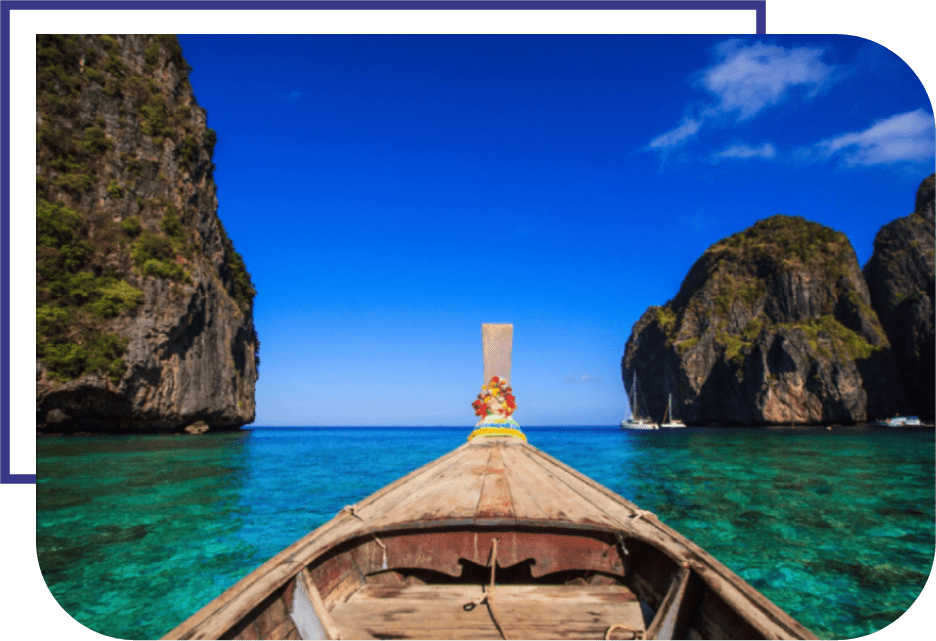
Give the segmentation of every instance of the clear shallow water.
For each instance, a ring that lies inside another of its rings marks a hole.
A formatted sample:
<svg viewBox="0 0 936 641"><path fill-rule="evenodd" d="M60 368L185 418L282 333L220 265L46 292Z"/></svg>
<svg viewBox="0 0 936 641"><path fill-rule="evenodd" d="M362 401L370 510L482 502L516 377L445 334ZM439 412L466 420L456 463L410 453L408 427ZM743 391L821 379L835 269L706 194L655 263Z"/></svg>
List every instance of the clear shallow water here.
<svg viewBox="0 0 936 641"><path fill-rule="evenodd" d="M87 627L116 638L158 638L278 551L335 515L341 509L463 443L470 428L447 428L259 429L223 435L44 438L37 441L37 551L44 578L62 607ZM881 629L905 612L920 593L934 562L935 503L933 430L898 431L881 428L701 430L625 432L614 427L524 428L532 444L640 505L714 555L822 638L855 638Z"/></svg>

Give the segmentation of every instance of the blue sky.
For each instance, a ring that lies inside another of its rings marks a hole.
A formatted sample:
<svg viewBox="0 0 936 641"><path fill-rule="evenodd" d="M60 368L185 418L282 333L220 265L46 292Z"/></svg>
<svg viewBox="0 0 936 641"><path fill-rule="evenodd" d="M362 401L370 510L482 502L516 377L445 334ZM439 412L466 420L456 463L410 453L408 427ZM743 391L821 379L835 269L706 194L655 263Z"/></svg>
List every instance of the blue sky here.
<svg viewBox="0 0 936 641"><path fill-rule="evenodd" d="M874 234L884 223L912 212L916 187L934 169L934 123L931 102L917 77L898 56L868 40L847 36L484 36L265 36L181 35L194 91L218 137L215 155L220 215L258 288L254 318L262 342L256 425L469 425L475 422L470 404L482 384L480 325L489 321L514 323L513 375L520 425L617 424L628 412L619 363L632 326L646 308L674 297L689 267L709 245L774 213L802 216L846 233L863 265L871 255Z"/></svg>

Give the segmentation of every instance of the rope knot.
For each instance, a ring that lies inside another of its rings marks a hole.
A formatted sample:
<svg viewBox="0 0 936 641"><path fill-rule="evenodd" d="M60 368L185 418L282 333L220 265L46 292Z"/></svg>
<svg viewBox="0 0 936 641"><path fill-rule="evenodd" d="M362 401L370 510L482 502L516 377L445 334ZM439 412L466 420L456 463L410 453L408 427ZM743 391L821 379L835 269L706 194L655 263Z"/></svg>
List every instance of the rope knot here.
<svg viewBox="0 0 936 641"><path fill-rule="evenodd" d="M355 510L357 508L353 505L347 505L340 510L338 514L346 513L353 517L363 521L363 518L357 514Z"/></svg>
<svg viewBox="0 0 936 641"><path fill-rule="evenodd" d="M644 639L644 631L631 629L622 624L612 624L605 633L604 638L606 641L610 639L612 631L619 629L632 634L631 639L635 640L640 639L640 640Z"/></svg>
<svg viewBox="0 0 936 641"><path fill-rule="evenodd" d="M631 519L632 522L636 521L643 517L643 518L650 517L656 517L651 511L647 510L636 510L634 514Z"/></svg>
<svg viewBox="0 0 936 641"><path fill-rule="evenodd" d="M495 611L495 578L497 554L497 548L498 538L495 537L492 542L492 546L489 559L491 569L490 584L484 588L484 593L472 599L470 603L464 606L464 610L472 610L483 603L486 603L493 622L504 640L508 639L499 621Z"/></svg>

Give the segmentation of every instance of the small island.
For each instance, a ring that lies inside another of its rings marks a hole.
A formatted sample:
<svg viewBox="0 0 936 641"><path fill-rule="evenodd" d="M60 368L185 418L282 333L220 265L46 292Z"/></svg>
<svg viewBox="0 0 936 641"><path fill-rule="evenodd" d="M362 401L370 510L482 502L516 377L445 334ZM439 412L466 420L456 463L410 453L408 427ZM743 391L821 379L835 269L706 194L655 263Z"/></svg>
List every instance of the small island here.
<svg viewBox="0 0 936 641"><path fill-rule="evenodd" d="M640 409L659 422L667 410L670 397L679 416L690 427L717 424L729 426L859 424L898 414L914 414L931 420L934 414L934 175L925 179L918 190L914 212L885 226L877 235L873 256L862 271L850 242L842 233L798 217L776 215L712 245L692 266L676 296L665 304L649 308L634 326L622 360L622 380L629 391L638 377L645 402Z"/></svg>

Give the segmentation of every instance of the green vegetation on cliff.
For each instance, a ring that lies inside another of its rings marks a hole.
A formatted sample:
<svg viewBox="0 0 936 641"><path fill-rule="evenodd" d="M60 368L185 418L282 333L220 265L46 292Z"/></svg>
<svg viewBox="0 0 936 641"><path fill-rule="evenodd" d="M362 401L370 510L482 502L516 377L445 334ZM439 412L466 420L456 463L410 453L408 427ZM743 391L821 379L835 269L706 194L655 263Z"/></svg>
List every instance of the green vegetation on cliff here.
<svg viewBox="0 0 936 641"><path fill-rule="evenodd" d="M779 326L785 326L802 331L806 336L809 345L812 350L828 359L836 358L841 361L847 358L852 360L867 359L878 348L863 338L858 333L844 325L831 314L827 314L817 319L804 319L800 321ZM831 339L835 349L835 353L830 352L818 342L822 335Z"/></svg>
<svg viewBox="0 0 936 641"><path fill-rule="evenodd" d="M763 332L774 332L779 326L802 330L817 353L828 358L846 359L867 358L877 347L853 329L846 326L831 313L830 300L819 306L827 309L815 317L788 319L772 318L765 306L767 296L781 297L793 294L777 284L777 278L786 273L808 274L809 282L832 284L847 282L849 262L854 262L854 252L845 234L795 216L775 215L712 245L697 262L679 294L664 306L656 308L657 323L667 338L667 344L684 353L699 343L699 318L716 329L712 341L721 348L724 358L740 367L754 343ZM846 295L862 313L874 315L869 306L852 290ZM820 331L838 347L833 353L817 344ZM790 301L782 301L780 307L791 306Z"/></svg>
<svg viewBox="0 0 936 641"><path fill-rule="evenodd" d="M762 276L764 268L774 270L808 265L812 270L818 270L821 277L833 277L845 275L846 269L840 258L843 251L851 251L850 243L845 235L822 225L808 221L798 216L776 215L757 222L751 227L714 244L704 253L715 259L710 261L711 273L717 270L720 261L729 261L736 265L759 269Z"/></svg>
<svg viewBox="0 0 936 641"><path fill-rule="evenodd" d="M47 364L51 375L58 380L68 380L89 372L103 370L113 379L120 376L125 339L103 328L101 321L133 310L141 301L143 292L116 276L103 261L108 257L108 246L116 243L123 232L119 226L101 220L94 241L90 240L88 223L80 214L60 202L52 203L41 198L37 207L37 357Z"/></svg>
<svg viewBox="0 0 936 641"><path fill-rule="evenodd" d="M37 69L37 358L47 366L50 378L63 382L97 370L118 381L124 370L122 358L128 341L117 332L111 319L134 313L143 298L142 279L155 278L171 281L174 288L192 283L192 272L202 239L183 222L190 213L172 195L180 181L210 181L216 133L204 126L204 112L193 99L187 77L190 70L175 35L140 36L146 45L142 56L134 52L125 37L77 35L38 35L36 45ZM222 282L243 311L250 311L255 292L248 271L221 227L224 256ZM167 78L179 78L173 90Z"/></svg>

